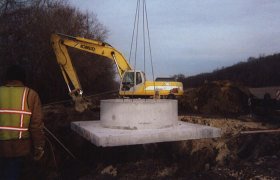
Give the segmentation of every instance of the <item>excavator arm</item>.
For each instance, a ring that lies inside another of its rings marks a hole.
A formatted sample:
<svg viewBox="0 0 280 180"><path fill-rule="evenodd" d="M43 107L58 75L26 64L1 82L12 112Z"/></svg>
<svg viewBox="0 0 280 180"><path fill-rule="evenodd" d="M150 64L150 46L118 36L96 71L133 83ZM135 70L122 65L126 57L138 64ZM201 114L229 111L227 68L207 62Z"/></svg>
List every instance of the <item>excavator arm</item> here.
<svg viewBox="0 0 280 180"><path fill-rule="evenodd" d="M58 34L52 34L51 38L51 42L55 52L57 61L60 67L65 81L68 87L70 94L74 92L78 92L78 94L82 95L82 88L68 52L67 47L71 47L77 49L91 53L105 57L106 57L114 61L117 67L118 72L121 78L122 78L125 71L133 69L132 68L121 53L108 44L100 41L87 39L80 37L74 37L66 35ZM70 81L75 89L71 90Z"/></svg>

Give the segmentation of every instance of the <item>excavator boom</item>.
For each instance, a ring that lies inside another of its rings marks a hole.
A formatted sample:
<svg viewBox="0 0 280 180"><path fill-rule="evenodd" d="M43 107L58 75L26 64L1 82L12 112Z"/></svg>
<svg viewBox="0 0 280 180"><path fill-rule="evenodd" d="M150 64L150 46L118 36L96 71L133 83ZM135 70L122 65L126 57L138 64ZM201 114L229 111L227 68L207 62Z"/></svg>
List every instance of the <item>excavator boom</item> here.
<svg viewBox="0 0 280 180"><path fill-rule="evenodd" d="M120 77L122 78L125 71L132 69L122 54L110 45L106 43L100 41L87 39L80 37L74 37L66 35L60 34L52 34L51 38L51 42L55 52L57 61L60 66L63 76L70 92L73 91L70 87L70 82L72 83L75 89L82 89L75 70L68 52L67 47L71 47L77 49L91 53L100 55L108 58L114 61L117 67L118 72Z"/></svg>

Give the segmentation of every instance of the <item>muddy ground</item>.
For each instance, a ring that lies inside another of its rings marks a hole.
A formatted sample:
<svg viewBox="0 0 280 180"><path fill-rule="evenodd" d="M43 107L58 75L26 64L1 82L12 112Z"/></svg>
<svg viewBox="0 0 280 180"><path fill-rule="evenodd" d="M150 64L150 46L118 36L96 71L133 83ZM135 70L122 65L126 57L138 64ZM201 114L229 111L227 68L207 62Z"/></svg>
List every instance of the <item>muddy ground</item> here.
<svg viewBox="0 0 280 180"><path fill-rule="evenodd" d="M44 158L38 162L32 162L31 157L27 160L23 179L79 179L83 180L94 179L196 179L280 179L280 133L272 133L252 134L242 135L241 131L261 129L273 129L280 128L280 122L270 122L248 116L240 117L236 119L227 119L219 117L203 117L196 115L183 115L179 117L184 121L208 125L221 128L223 133L222 138L197 140L140 145L104 148L97 147L84 139L70 129L70 125L71 121L91 120L99 120L99 108L93 108L83 113L76 112L71 104L44 106L45 122L46 127L73 153L76 158L73 158L47 133L48 141Z"/></svg>

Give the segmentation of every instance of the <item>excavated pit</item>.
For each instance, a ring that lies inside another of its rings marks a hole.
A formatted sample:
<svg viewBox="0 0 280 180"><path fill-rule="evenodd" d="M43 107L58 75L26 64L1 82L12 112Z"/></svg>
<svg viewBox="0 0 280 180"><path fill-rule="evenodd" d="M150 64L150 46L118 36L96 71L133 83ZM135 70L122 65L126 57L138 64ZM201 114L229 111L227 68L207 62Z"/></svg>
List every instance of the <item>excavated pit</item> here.
<svg viewBox="0 0 280 180"><path fill-rule="evenodd" d="M110 99L108 100L101 100L100 111L100 120L86 121L72 122L71 125L72 130L73 130L97 146L107 147L108 146L117 146L141 144L153 143L160 142L177 141L194 139L213 138L220 137L221 133L220 129L208 126L183 122L178 120L178 106L177 100L165 100L143 99Z"/></svg>

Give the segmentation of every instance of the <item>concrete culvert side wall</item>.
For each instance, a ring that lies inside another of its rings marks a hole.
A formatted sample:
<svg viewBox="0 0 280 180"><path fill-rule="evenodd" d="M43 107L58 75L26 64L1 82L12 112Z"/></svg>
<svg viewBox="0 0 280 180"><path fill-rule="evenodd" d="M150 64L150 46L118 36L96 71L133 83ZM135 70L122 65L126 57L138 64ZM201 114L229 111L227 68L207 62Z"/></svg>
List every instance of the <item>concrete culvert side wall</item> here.
<svg viewBox="0 0 280 180"><path fill-rule="evenodd" d="M102 125L107 128L124 129L134 130L139 129L157 129L162 128L171 127L175 125L178 119L178 109L177 100L165 100L143 99L111 99L107 100L101 100L101 108L100 117Z"/></svg>

